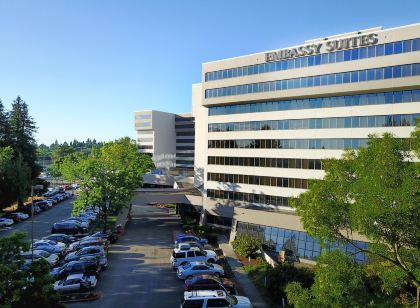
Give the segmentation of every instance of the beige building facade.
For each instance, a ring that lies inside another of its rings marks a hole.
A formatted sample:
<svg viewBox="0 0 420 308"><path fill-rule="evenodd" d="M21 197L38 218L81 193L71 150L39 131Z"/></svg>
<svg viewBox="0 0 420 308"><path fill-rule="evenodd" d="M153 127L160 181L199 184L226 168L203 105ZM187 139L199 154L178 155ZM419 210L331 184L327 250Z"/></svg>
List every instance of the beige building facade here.
<svg viewBox="0 0 420 308"><path fill-rule="evenodd" d="M298 196L307 189L309 179L323 179L322 158L340 158L345 148L365 147L369 135L390 132L399 138L408 138L415 125L415 121L420 111L420 23L391 29L375 28L306 41L301 45L206 63L202 67L202 83L192 86L193 111L196 124L195 157L195 185L204 191L203 205L205 218L208 224L222 225L231 229L232 239L237 232L257 234L275 251L289 250L305 259L314 260L322 252L318 242L306 234L298 217L288 203L290 198ZM364 246L363 238L353 238ZM351 252L351 247L341 247L346 251ZM358 259L363 261L365 256L359 254Z"/></svg>

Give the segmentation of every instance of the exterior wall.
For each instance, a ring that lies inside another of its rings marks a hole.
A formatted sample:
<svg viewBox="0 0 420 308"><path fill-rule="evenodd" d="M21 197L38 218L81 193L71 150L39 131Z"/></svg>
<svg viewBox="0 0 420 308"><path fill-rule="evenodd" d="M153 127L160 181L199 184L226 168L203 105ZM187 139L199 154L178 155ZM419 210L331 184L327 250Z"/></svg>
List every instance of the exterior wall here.
<svg viewBox="0 0 420 308"><path fill-rule="evenodd" d="M191 113L184 113L182 114L177 114L175 117L176 148L176 159L175 164L177 171L177 173L186 176L193 176L194 166L194 156L195 122L194 118ZM191 147L191 149L183 149L183 147ZM185 142L188 140L192 140L192 142Z"/></svg>
<svg viewBox="0 0 420 308"><path fill-rule="evenodd" d="M207 98L205 94L207 89L221 88L239 85L320 75L416 63L420 63L420 50L412 52L299 68L210 81L205 81L206 73L221 70L258 64L266 63L266 52L207 63L203 64L202 76L203 84L193 86L193 111L196 118L196 152L195 156L196 186L204 185L204 191L219 190L284 197L296 197L306 189L296 188L220 182L207 180L207 174L212 173L304 179L322 179L324 171L320 170L222 165L212 165L207 162L209 156L313 159L340 158L344 150L322 149L286 149L208 148L207 140L280 139L368 138L370 134L381 135L386 132L390 132L399 138L408 138L414 126L345 128L299 129L208 132L208 124L254 121L303 119L366 116L376 116L402 114L420 114L420 102L339 107L244 113L208 116L208 107L265 101L299 99L372 93L413 89L420 89L420 76L403 77L344 84L328 85L313 87ZM303 231L299 218L290 207L205 197L203 201L203 208L211 215L233 218L232 235L235 235L235 223L239 221L294 230ZM329 39L339 39L374 33L378 36L378 44L420 38L420 24L384 30L373 29L330 37ZM306 41L304 45L322 43L321 54L325 53L326 39ZM356 234L355 240L366 241ZM196 104L201 99L201 105Z"/></svg>
<svg viewBox="0 0 420 308"><path fill-rule="evenodd" d="M202 84L192 84L192 112L195 119L195 145L194 168L194 186L199 187L204 186L204 179L206 179L207 175L205 171L207 168L207 146L208 134L207 130L208 124L208 109L201 105L202 99Z"/></svg>

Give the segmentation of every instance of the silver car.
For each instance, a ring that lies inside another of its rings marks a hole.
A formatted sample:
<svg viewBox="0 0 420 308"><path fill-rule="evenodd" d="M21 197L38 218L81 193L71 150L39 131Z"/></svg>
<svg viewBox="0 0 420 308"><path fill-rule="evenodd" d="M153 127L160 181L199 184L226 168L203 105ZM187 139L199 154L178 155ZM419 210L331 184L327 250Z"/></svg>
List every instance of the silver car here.
<svg viewBox="0 0 420 308"><path fill-rule="evenodd" d="M223 267L217 264L213 264L205 262L191 262L189 263L178 267L177 274L178 278L183 280L189 278L190 278L196 275L202 275L206 274L209 275L213 275L217 277L224 276L224 271Z"/></svg>
<svg viewBox="0 0 420 308"><path fill-rule="evenodd" d="M61 293L70 292L77 292L91 290L96 286L97 282L97 278L94 276L86 276L82 273L77 274L72 274L68 276L64 279L60 281L56 281L54 284L54 290L55 290Z"/></svg>

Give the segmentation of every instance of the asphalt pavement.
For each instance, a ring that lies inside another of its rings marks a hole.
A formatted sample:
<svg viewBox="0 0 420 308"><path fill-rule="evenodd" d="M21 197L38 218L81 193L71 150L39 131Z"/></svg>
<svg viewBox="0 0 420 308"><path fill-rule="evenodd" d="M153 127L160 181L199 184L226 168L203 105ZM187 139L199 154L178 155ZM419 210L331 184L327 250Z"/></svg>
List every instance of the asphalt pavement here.
<svg viewBox="0 0 420 308"><path fill-rule="evenodd" d="M109 269L101 274L96 290L100 292L101 296L98 300L90 302L67 304L72 308L94 307L109 308L122 307L126 308L133 307L179 307L183 292L183 282L177 278L176 273L170 266L170 254L173 247L173 236L175 232L180 232L180 225L179 220L176 216L168 215L168 210L146 205L147 202L154 200L157 196L146 196L137 192L133 200L132 220L128 222L125 232L118 242L109 247Z"/></svg>
<svg viewBox="0 0 420 308"><path fill-rule="evenodd" d="M66 218L71 216L73 205L72 203L74 199L70 198L59 203L55 205L51 208L46 211L43 211L39 214L34 216L34 238L39 239L47 235L51 234L51 230L53 223L60 221ZM22 231L27 233L27 238L30 239L31 237L32 223L30 217L28 220L20 222L10 227L11 228L0 229L0 237L4 237L9 235L16 231Z"/></svg>

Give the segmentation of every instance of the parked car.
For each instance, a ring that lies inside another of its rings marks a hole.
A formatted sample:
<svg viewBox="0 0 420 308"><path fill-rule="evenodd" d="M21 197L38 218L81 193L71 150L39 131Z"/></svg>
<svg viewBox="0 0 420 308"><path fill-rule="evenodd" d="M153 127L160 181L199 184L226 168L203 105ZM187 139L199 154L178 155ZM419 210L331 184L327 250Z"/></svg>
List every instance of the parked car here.
<svg viewBox="0 0 420 308"><path fill-rule="evenodd" d="M54 290L55 290L61 293L74 292L81 292L90 290L96 287L97 282L97 278L93 275L91 276L87 276L82 273L74 274L68 276L64 279L54 283Z"/></svg>
<svg viewBox="0 0 420 308"><path fill-rule="evenodd" d="M218 258L215 252L210 250L204 250L197 247L190 247L190 250L173 249L172 254L170 259L173 269L181 265L186 264L189 262L197 261L213 263L217 261Z"/></svg>
<svg viewBox="0 0 420 308"><path fill-rule="evenodd" d="M64 222L72 222L79 223L81 227L88 228L89 228L89 221L87 221L84 219L83 219L76 217L72 217L62 220Z"/></svg>
<svg viewBox="0 0 420 308"><path fill-rule="evenodd" d="M50 275L57 279L63 279L69 275L77 273L82 273L89 276L93 275L97 277L100 275L101 268L98 263L96 259L89 261L71 261L65 264L60 267L55 268L50 271Z"/></svg>
<svg viewBox="0 0 420 308"><path fill-rule="evenodd" d="M13 219L7 218L0 218L0 227L8 227L13 225L14 223Z"/></svg>
<svg viewBox="0 0 420 308"><path fill-rule="evenodd" d="M188 291L184 292L184 296L180 307L198 307L202 308L211 307L221 307L244 308L251 308L253 307L250 301L247 297L232 295L227 294L225 291L219 290L215 291L208 290L204 291Z"/></svg>
<svg viewBox="0 0 420 308"><path fill-rule="evenodd" d="M219 278L215 276L211 275L199 275L185 280L184 287L185 291L201 290L224 290L231 294L235 294L235 286L234 282L230 279L226 278Z"/></svg>
<svg viewBox="0 0 420 308"><path fill-rule="evenodd" d="M36 240L34 243L34 245L50 245L62 250L63 250L68 246L65 243L59 242L49 239L42 239L40 240Z"/></svg>
<svg viewBox="0 0 420 308"><path fill-rule="evenodd" d="M86 227L83 227L78 223L70 221L64 221L66 222L54 223L51 233L57 233L71 235L82 235L87 234L88 230Z"/></svg>
<svg viewBox="0 0 420 308"><path fill-rule="evenodd" d="M179 266L177 271L177 275L179 279L187 279L194 276L198 275L202 275L205 274L217 276L217 277L224 276L224 271L223 267L217 264L212 264L205 262L192 262Z"/></svg>
<svg viewBox="0 0 420 308"><path fill-rule="evenodd" d="M64 244L68 245L78 240L75 237L64 234L59 234L59 233L57 234L52 234L48 236L43 237L43 239L48 240L52 240L58 242L64 243Z"/></svg>
<svg viewBox="0 0 420 308"><path fill-rule="evenodd" d="M176 247L174 248L177 248L181 250L190 250L192 246L193 247L197 247L201 249L204 249L204 246L198 242L187 242L183 243L178 243Z"/></svg>
<svg viewBox="0 0 420 308"><path fill-rule="evenodd" d="M53 254L43 250L34 250L34 259L38 259L42 258L46 260L49 264L50 266L54 266L58 263L59 259L59 257L55 254ZM20 253L22 257L27 260L31 260L32 258L32 253L31 251L27 251L27 252Z"/></svg>
<svg viewBox="0 0 420 308"><path fill-rule="evenodd" d="M48 202L45 200L43 201L39 201L35 203L38 207L39 206L40 209L44 211L48 209L50 208L48 207L50 207Z"/></svg>
<svg viewBox="0 0 420 308"><path fill-rule="evenodd" d="M92 234L87 236L88 237L83 238L84 241L90 239L88 240L95 239L100 239L107 245L117 236L111 233L100 232L96 232Z"/></svg>
<svg viewBox="0 0 420 308"><path fill-rule="evenodd" d="M53 198L49 198L45 200L47 201L51 201L53 204L54 205L58 203L58 199Z"/></svg>
<svg viewBox="0 0 420 308"><path fill-rule="evenodd" d="M179 243L192 242L198 242L203 245L208 244L208 240L203 238L200 238L190 234L178 234L176 237L175 244L175 248Z"/></svg>
<svg viewBox="0 0 420 308"><path fill-rule="evenodd" d="M86 255L81 257L77 260L82 261L93 261L97 262L101 269L102 270L103 270L107 269L109 265L108 262L107 257L104 255L98 255L100 256L92 255Z"/></svg>
<svg viewBox="0 0 420 308"><path fill-rule="evenodd" d="M101 267L106 268L108 265L106 257L106 254L102 246L90 246L89 247L85 247L77 251L69 253L65 258L65 262L75 261L80 259L81 257L88 256L93 256L99 258L99 262L101 266Z"/></svg>
<svg viewBox="0 0 420 308"><path fill-rule="evenodd" d="M36 244L34 242L34 249L39 250L45 251L49 253L57 255L58 257L62 257L63 256L64 248L60 248L46 243L42 243Z"/></svg>
<svg viewBox="0 0 420 308"><path fill-rule="evenodd" d="M77 241L70 244L68 248L65 250L65 254L80 250L81 249L87 247L98 246L102 247L105 252L108 250L108 246L104 240L100 238L83 238L81 241Z"/></svg>
<svg viewBox="0 0 420 308"><path fill-rule="evenodd" d="M29 215L21 212L15 212L10 214L19 218L19 221L27 220L29 217Z"/></svg>

